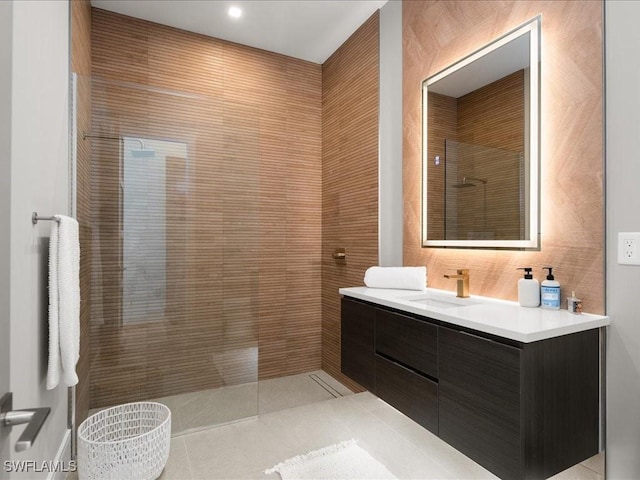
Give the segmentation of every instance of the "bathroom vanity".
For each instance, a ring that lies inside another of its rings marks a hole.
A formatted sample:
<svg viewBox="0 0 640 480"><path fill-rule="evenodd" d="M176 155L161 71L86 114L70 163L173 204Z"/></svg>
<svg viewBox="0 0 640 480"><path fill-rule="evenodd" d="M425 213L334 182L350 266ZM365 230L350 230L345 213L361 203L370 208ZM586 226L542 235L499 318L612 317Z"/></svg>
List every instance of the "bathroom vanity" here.
<svg viewBox="0 0 640 480"><path fill-rule="evenodd" d="M479 297L461 299L448 292L430 289L423 292L356 287L339 289L342 296L342 372L499 477L506 479L539 479L549 477L598 453L600 424L600 377L601 329L610 323L609 317L520 307L517 303Z"/></svg>

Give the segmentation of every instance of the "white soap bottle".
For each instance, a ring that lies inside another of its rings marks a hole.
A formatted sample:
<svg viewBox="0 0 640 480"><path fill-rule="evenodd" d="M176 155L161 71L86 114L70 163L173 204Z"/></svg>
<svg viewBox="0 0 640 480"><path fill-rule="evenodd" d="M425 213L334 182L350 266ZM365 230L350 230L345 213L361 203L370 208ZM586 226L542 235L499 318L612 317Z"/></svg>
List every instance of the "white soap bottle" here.
<svg viewBox="0 0 640 480"><path fill-rule="evenodd" d="M552 267L542 267L548 270L548 274L545 280L541 284L541 304L543 308L552 309L560 309L560 285L558 281L556 281L552 273Z"/></svg>
<svg viewBox="0 0 640 480"><path fill-rule="evenodd" d="M534 279L532 273L532 267L525 267L517 269L525 271L524 278L521 278L518 282L518 300L521 306L526 307L538 307L540 304L540 286L538 280Z"/></svg>

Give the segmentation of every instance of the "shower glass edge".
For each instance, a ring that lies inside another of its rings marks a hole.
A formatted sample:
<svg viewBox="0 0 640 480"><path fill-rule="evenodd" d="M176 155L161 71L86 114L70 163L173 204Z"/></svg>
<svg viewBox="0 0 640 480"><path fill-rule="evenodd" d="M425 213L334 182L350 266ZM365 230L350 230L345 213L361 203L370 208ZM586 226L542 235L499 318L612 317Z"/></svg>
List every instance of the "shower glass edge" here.
<svg viewBox="0 0 640 480"><path fill-rule="evenodd" d="M134 401L160 401L171 408L174 435L258 415L258 404L259 180L259 120L257 106L198 94L80 75L76 77L77 100L75 106L78 216L89 252L82 252L88 264L83 300L89 303L82 329L89 329L90 372L80 381L89 382L88 406L91 410Z"/></svg>

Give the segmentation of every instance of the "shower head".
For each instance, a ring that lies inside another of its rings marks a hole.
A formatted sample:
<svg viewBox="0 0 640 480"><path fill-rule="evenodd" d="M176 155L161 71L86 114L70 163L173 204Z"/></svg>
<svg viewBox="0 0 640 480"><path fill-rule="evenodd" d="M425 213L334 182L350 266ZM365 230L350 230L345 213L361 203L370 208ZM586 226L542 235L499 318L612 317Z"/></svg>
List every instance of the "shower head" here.
<svg viewBox="0 0 640 480"><path fill-rule="evenodd" d="M140 143L140 149L131 149L130 152L134 158L150 158L155 157L155 151L152 149L146 148L143 141L138 138L133 138L131 139Z"/></svg>
<svg viewBox="0 0 640 480"><path fill-rule="evenodd" d="M474 177L468 177L464 176L462 181L463 182L452 185L453 188L462 188L473 187L477 186L476 184L471 181L481 182L482 184L486 184L488 180Z"/></svg>
<svg viewBox="0 0 640 480"><path fill-rule="evenodd" d="M461 188L474 187L476 186L476 184L468 182L464 182L452 185L453 188L457 188L457 189Z"/></svg>
<svg viewBox="0 0 640 480"><path fill-rule="evenodd" d="M141 148L143 149L133 149L132 148L131 153L134 158L150 158L155 157L155 151L151 149Z"/></svg>

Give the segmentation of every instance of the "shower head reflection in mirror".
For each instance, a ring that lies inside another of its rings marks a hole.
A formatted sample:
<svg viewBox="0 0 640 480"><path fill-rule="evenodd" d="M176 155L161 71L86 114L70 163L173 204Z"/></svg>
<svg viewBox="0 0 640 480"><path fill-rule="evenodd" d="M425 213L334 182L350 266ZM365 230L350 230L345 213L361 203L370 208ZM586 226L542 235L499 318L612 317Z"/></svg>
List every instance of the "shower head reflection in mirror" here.
<svg viewBox="0 0 640 480"><path fill-rule="evenodd" d="M130 140L139 142L140 144L139 148L135 148L131 149L131 155L135 158L148 158L155 157L155 150L150 148L146 148L144 143L142 139L136 138L131 138Z"/></svg>
<svg viewBox="0 0 640 480"><path fill-rule="evenodd" d="M487 181L488 180L469 176L464 176L461 182L456 184L452 185L453 188L462 188L473 187L477 186L477 184L472 182L479 182L486 185Z"/></svg>

